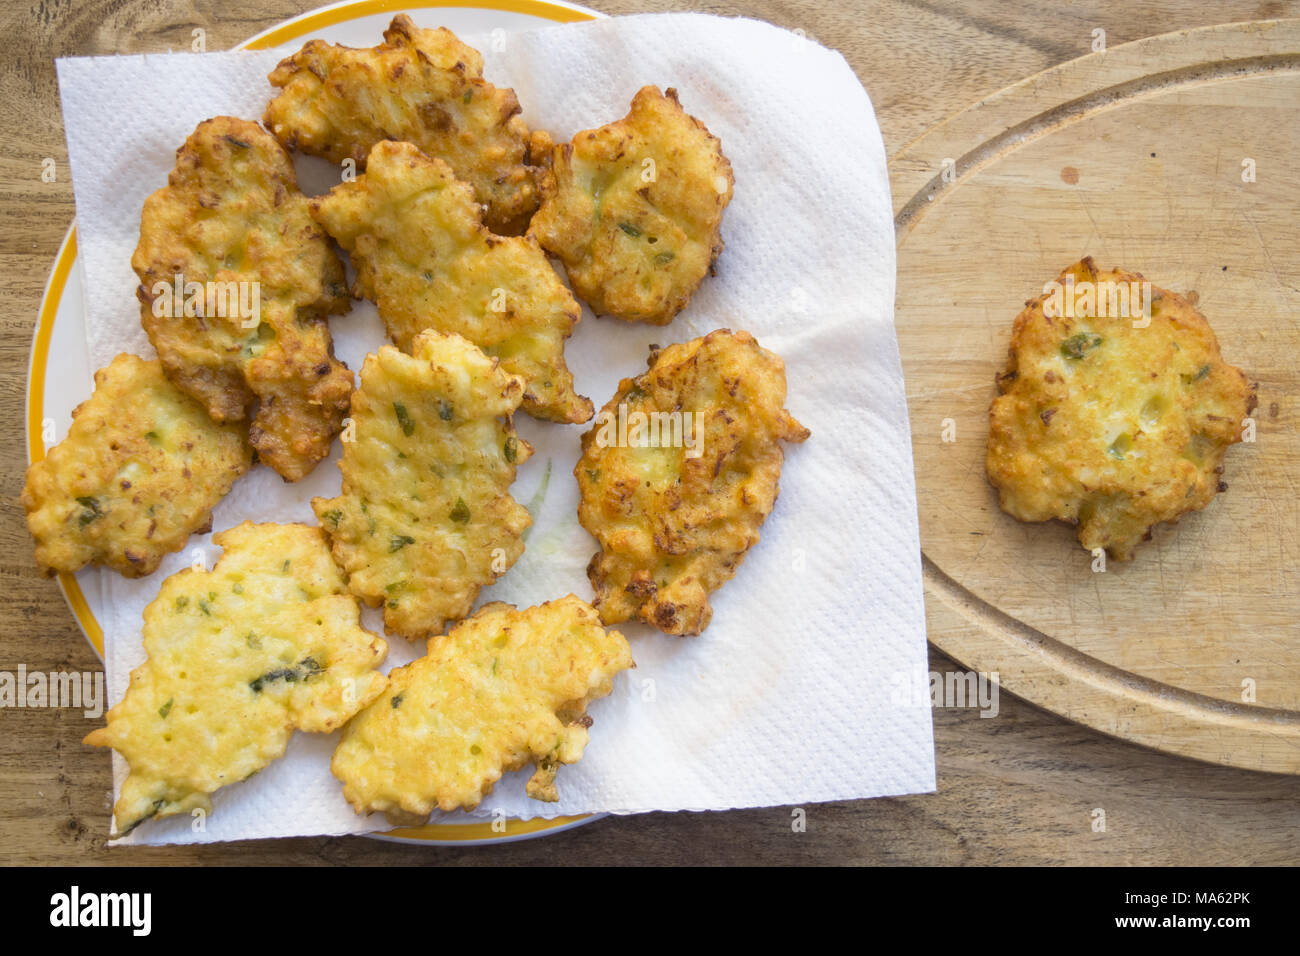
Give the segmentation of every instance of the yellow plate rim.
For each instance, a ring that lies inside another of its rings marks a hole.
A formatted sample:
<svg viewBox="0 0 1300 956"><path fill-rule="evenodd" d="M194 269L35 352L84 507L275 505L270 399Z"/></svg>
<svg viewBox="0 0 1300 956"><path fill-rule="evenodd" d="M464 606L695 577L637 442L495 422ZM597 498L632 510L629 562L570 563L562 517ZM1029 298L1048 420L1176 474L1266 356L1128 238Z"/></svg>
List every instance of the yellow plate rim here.
<svg viewBox="0 0 1300 956"><path fill-rule="evenodd" d="M240 43L234 49L263 50L297 38L306 33L373 14L453 7L522 13L562 23L604 18L600 12L556 0L359 0L347 0L293 17ZM29 362L27 392L27 456L30 465L46 457L42 434L47 366L54 323L77 252L75 219L61 244L43 294ZM505 843L560 831L603 817L604 813L552 818L506 819L503 830L494 830L492 823L432 824L363 835L391 842L464 845ZM103 656L103 630L94 616L74 574L60 573L56 579L73 615L101 660Z"/></svg>

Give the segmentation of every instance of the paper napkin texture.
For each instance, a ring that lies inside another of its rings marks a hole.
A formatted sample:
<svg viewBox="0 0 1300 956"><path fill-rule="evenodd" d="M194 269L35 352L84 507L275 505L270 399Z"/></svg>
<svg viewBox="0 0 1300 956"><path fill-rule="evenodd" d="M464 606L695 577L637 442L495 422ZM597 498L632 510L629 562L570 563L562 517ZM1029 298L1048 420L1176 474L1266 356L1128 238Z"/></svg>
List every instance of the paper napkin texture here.
<svg viewBox="0 0 1300 956"><path fill-rule="evenodd" d="M639 625L625 626L638 667L618 678L613 695L590 706L594 724L585 758L560 772L558 804L538 804L522 794L527 771L506 776L476 812L521 817L782 805L927 791L935 787L931 716L925 694L898 694L900 683L923 681L927 666L919 546L909 430L893 320L895 250L885 152L869 98L840 54L758 21L674 14L611 19L466 40L485 52L487 79L516 90L530 127L548 129L557 141L622 117L640 85L676 86L683 106L719 136L735 171L735 194L722 224L726 249L687 310L665 329L584 316L566 352L579 390L601 407L623 378L644 370L650 344L678 343L722 327L747 330L786 360L790 411L813 432L807 443L787 447L779 502L735 578L713 596L713 622L700 638L674 638ZM154 354L139 326L131 261L144 197L164 184L177 148L200 120L222 113L258 119L273 91L264 78L286 50L60 60L58 68L75 192L91 365L103 366L120 350ZM383 817L358 818L327 768L337 737L298 733L285 756L253 779L218 792L203 833L186 816L145 824L127 839L140 842L185 842L385 829ZM481 598L529 606L572 592L591 599L585 568L596 545L576 521L577 491L572 475L584 427L543 424L519 415L520 433L537 447L512 492L536 515L523 559ZM249 519L311 522L310 497L338 493L336 456L295 486L261 466L243 478L215 513L217 530ZM141 659L140 616L164 577L192 562L190 548L141 582L100 574L109 613L104 625L110 701L118 701ZM339 356L354 369L385 340L372 305L358 302L350 315L331 319ZM297 158L304 191L319 194L338 181L338 170L316 159ZM388 666L406 663L424 650L392 637ZM218 551L206 535L190 541L213 561ZM421 26L440 26L437 10L414 14ZM115 755L118 784L126 768Z"/></svg>

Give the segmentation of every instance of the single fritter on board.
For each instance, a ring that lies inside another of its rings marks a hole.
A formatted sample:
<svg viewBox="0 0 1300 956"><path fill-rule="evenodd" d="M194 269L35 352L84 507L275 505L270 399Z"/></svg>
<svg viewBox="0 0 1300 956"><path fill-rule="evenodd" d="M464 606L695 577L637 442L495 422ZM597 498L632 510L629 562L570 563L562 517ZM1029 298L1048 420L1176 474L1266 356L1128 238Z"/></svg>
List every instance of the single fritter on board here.
<svg viewBox="0 0 1300 956"><path fill-rule="evenodd" d="M282 146L257 124L229 117L217 117L201 123L179 151L168 185L146 199L132 265L140 280L141 321L172 383L201 402L217 422L241 421L251 413L250 441L262 460L287 480L299 480L325 457L347 411L353 376L335 357L326 314L347 311L349 303L342 265L324 232L309 216L307 199L298 190L294 169Z"/></svg>
<svg viewBox="0 0 1300 956"><path fill-rule="evenodd" d="M675 90L646 86L636 94L627 117L604 127L577 133L572 142L555 147L551 172L543 177L543 201L528 230L546 250L561 258L574 291L599 315L664 325L686 306L724 247L719 233L723 213L733 194L734 178L719 141L702 123L682 110Z"/></svg>
<svg viewBox="0 0 1300 956"><path fill-rule="evenodd" d="M386 630L413 640L442 634L447 624L468 615L481 587L493 583L524 551L522 532L532 524L528 512L508 494L519 464L532 455L531 445L517 437L510 421L523 393L523 382L464 338L430 331L415 338L410 356L388 345L366 358L352 406L355 436L344 435L341 496L312 499L313 510L331 539L334 557L349 576L350 591L371 606L382 605Z"/></svg>
<svg viewBox="0 0 1300 956"><path fill-rule="evenodd" d="M350 159L363 169L373 147L384 139L411 142L427 154L447 161L459 179L468 182L485 208L485 220L494 233L513 236L523 232L539 201L535 167L530 165L528 129L513 90L496 88L482 78L482 56L445 29L420 29L404 14L399 14L384 33L385 43L370 49L356 49L314 40L280 63L268 79L282 90L269 104L263 121L285 146L340 163Z"/></svg>
<svg viewBox="0 0 1300 956"><path fill-rule="evenodd" d="M22 499L30 532L36 540L36 562L46 574L74 572L88 564L104 565L132 579L153 573L166 554L180 550L190 535L211 529L212 510L250 466L252 456L243 424L216 425L199 404L168 383L160 364L124 352L96 374L93 395L75 409L67 436L28 469Z"/></svg>
<svg viewBox="0 0 1300 956"><path fill-rule="evenodd" d="M244 524L213 536L225 552L211 571L187 569L167 578L144 614L143 640L148 659L132 672L125 698L108 712L107 725L88 734L85 743L117 749L131 767L113 812L119 836L148 819L212 808L210 796L218 788L245 780L283 754L294 729L325 733L336 729L383 692L387 680L374 669L386 658L386 643L359 625L360 606L347 590L319 529L299 524Z"/></svg>
<svg viewBox="0 0 1300 956"><path fill-rule="evenodd" d="M1078 540L1089 551L1102 548L1115 560L1128 560L1155 525L1205 507L1225 485L1220 480L1226 448L1242 439L1244 421L1256 404L1255 391L1241 370L1224 362L1215 335L1204 317L1183 296L1150 286L1140 275L1117 269L1102 271L1088 257L1063 272L1052 289L1028 303L1015 320L1007 369L998 378L998 394L991 406L986 468L1004 511L1021 521L1061 520L1078 525Z"/></svg>
<svg viewBox="0 0 1300 956"><path fill-rule="evenodd" d="M381 142L372 151L366 174L312 202L313 215L350 254L356 271L353 293L374 301L393 341L407 352L418 333L430 328L462 335L500 361L505 370L526 380L522 407L533 416L559 422L584 422L592 416L592 402L573 392L573 378L565 363L564 346L580 316L579 306L532 238L495 236L484 227L470 188L443 161L429 158L409 143Z"/></svg>
<svg viewBox="0 0 1300 956"><path fill-rule="evenodd" d="M673 635L698 635L710 622L709 594L731 579L747 550L759 540L758 530L776 502L783 453L780 441L803 442L810 433L785 410L786 384L783 360L761 347L750 334L723 329L683 344L652 351L648 371L635 379L623 379L617 393L597 417L595 428L582 436L583 453L574 470L580 489L579 521L601 544L587 570L596 594L594 604L606 625L637 619Z"/></svg>
<svg viewBox="0 0 1300 956"><path fill-rule="evenodd" d="M605 631L593 607L571 595L522 611L501 603L488 604L444 635L430 639L426 656L390 673L387 692L349 723L331 762L333 773L343 784L345 797L359 813L384 812L395 825L423 822L432 811L475 808L503 774L534 764L526 793L535 800L555 802L558 798L555 780L559 765L578 762L588 741L588 702L609 695L616 673L634 666L627 640L617 631Z"/></svg>

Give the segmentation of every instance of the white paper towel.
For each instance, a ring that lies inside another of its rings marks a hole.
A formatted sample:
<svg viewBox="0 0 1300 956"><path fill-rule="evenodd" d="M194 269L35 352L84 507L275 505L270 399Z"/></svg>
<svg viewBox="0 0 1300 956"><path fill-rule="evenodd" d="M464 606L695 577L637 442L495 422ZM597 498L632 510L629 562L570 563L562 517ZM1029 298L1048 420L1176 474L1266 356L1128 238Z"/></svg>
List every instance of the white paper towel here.
<svg viewBox="0 0 1300 956"><path fill-rule="evenodd" d="M585 758L559 773L560 803L542 805L523 796L525 771L507 776L476 812L523 817L795 804L927 791L935 788L931 717L924 693L898 695L898 681L924 682L926 654L919 548L909 429L893 322L895 251L885 153L870 100L841 55L757 21L678 13L603 20L508 35L506 44L468 41L485 52L487 78L516 90L530 126L549 130L558 141L623 116L635 91L645 83L678 88L683 106L719 136L736 174L735 196L723 219L725 251L687 310L665 329L584 317L566 351L578 390L602 406L624 377L643 371L649 345L682 342L720 327L747 330L786 360L791 413L812 430L808 443L788 447L779 501L735 579L713 596L714 621L700 638L673 638L638 625L626 626L638 665L590 710L595 722ZM130 260L144 197L165 183L177 147L199 121L220 113L258 119L272 91L264 78L285 51L60 59L58 69L76 199L91 364L101 366L122 349L153 355L139 324ZM253 779L218 792L205 832L195 833L188 817L152 822L130 835L130 842L183 842L385 829L382 817L356 818L327 767L336 736L296 734L287 754ZM522 560L481 599L529 606L572 592L591 599L585 568L595 544L576 521L577 491L572 475L583 427L542 424L520 415L520 433L538 448L513 489L536 516ZM214 515L217 530L246 519L313 521L308 499L338 493L336 456L295 486L261 466L240 481ZM110 619L103 621L110 700L121 699L131 669L141 661L140 614L165 576L191 563L189 548L142 582L102 575ZM372 305L359 302L350 315L331 320L339 356L353 368L385 340ZM316 159L297 158L304 192L320 193L338 180L338 170ZM393 637L388 663L405 664L424 650ZM439 26L436 10L415 14L421 26ZM209 537L190 542L216 559ZM114 757L118 783L126 767Z"/></svg>

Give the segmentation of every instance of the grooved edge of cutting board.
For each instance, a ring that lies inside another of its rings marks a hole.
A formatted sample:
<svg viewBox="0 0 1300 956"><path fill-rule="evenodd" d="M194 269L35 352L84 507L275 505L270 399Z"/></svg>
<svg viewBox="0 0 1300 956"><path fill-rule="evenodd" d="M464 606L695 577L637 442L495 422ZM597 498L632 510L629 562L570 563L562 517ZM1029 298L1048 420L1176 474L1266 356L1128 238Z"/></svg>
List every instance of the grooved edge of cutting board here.
<svg viewBox="0 0 1300 956"><path fill-rule="evenodd" d="M931 643L972 671L997 671L1000 685L1017 696L1099 731L1155 749L1213 763L1278 773L1300 774L1300 712L1220 700L1131 673L1090 656L996 608L952 579L926 554L923 562ZM900 269L905 269L907 241L917 223L935 206L935 198L1028 141L1136 97L1180 86L1272 72L1300 72L1300 19L1231 24L1152 37L1081 58L1036 75L983 100L931 130L892 156L890 164ZM940 166L947 157L956 163L946 183Z"/></svg>

